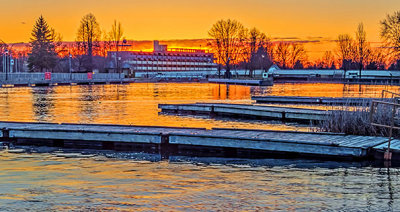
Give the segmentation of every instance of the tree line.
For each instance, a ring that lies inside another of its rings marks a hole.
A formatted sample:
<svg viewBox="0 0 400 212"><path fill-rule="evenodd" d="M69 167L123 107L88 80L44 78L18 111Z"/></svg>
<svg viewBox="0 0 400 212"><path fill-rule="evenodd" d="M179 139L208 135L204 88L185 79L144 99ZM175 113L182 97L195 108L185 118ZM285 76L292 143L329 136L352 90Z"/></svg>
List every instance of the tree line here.
<svg viewBox="0 0 400 212"><path fill-rule="evenodd" d="M309 61L308 56L303 43L294 41L273 41L264 33L255 28L247 29L238 21L229 19L217 21L208 32L209 35L212 39L209 45L214 53L221 68L227 69L227 75L232 67L237 67L250 70L250 77L254 69L265 69L274 64L278 65L281 69L327 69L360 70L366 69L373 70L381 70L385 69L396 70L400 70L400 11L388 15L380 22L381 30L382 45L377 47L371 47L371 43L367 41L367 37L363 23L359 23L354 38L349 34L339 34L336 40L337 48L333 51L326 51L321 58L314 61Z"/></svg>
<svg viewBox="0 0 400 212"><path fill-rule="evenodd" d="M307 55L303 44L299 42L285 42L273 43L269 37L258 29L256 27L249 29L245 27L239 21L228 19L217 21L208 32L209 36L213 39L208 44L216 59L218 64L220 64L219 69L224 68L227 70L226 74L230 74L231 67L249 69L249 75L252 76L255 69L267 69L274 63L283 68L294 68L301 69L307 59Z"/></svg>
<svg viewBox="0 0 400 212"><path fill-rule="evenodd" d="M211 38L208 42L208 48L213 53L219 66L219 70L226 69L229 75L232 68L239 68L249 70L248 76L252 76L255 69L268 69L273 63L284 69L328 69L361 70L365 69L380 70L385 69L400 70L400 11L388 15L380 22L381 30L382 46L374 47L368 42L363 23L360 23L354 33L354 37L349 34L339 34L336 40L337 48L332 51L326 51L321 58L314 61L310 61L303 42L295 41L273 41L263 32L256 28L247 28L239 21L230 19L217 21L207 33ZM29 46L26 50L18 53L17 57L26 57L29 71L34 72L52 71L57 72L69 72L71 67L75 72L89 72L95 69L102 70L107 66L106 56L108 51L120 51L126 49L124 33L121 23L115 20L109 31L102 30L95 16L90 13L82 17L77 30L75 41L67 43L62 42L62 36L48 24L44 17L40 16L36 21L32 31ZM0 56L10 47L0 39ZM119 65L116 57L115 65Z"/></svg>
<svg viewBox="0 0 400 212"><path fill-rule="evenodd" d="M123 35L124 31L121 23L115 20L112 25L110 31L102 30L96 18L93 14L90 13L82 17L76 35L75 41L67 43L62 41L62 36L53 28L49 25L42 15L36 21L32 31L28 50L21 51L17 53L13 52L14 57L26 57L28 70L31 72L41 72L45 71L58 72L69 72L70 67L76 72L90 72L96 69L105 69L107 52L110 51L120 51L124 39ZM0 56L5 53L7 49L13 48L0 40ZM71 60L71 67L69 65Z"/></svg>

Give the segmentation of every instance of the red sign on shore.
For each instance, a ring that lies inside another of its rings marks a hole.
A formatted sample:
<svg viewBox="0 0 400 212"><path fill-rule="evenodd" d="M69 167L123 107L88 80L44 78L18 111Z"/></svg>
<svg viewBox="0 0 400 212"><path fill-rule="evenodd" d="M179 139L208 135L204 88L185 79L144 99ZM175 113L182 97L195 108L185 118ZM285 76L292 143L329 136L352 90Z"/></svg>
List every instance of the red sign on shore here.
<svg viewBox="0 0 400 212"><path fill-rule="evenodd" d="M51 80L51 72L45 72L45 80Z"/></svg>
<svg viewBox="0 0 400 212"><path fill-rule="evenodd" d="M87 74L87 78L90 80L94 79L93 78L93 73L92 72L88 72Z"/></svg>

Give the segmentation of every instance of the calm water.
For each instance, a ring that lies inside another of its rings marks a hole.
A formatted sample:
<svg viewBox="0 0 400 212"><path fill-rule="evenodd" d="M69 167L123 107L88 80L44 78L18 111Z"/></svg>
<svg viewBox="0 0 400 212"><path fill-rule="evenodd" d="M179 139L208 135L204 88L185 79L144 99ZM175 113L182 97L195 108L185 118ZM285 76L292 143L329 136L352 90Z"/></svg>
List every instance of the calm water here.
<svg viewBox="0 0 400 212"><path fill-rule="evenodd" d="M6 151L0 151L0 211L11 211L32 210L36 211L79 210L134 210L155 211L187 210L191 211L206 210L210 211L219 210L227 211L248 210L292 210L309 211L330 210L361 211L400 211L400 168L383 168L375 165L359 163L336 163L319 161L270 159L260 160L172 157L168 160L161 160L158 155L131 153L99 152L84 152L85 157L66 157L62 152L71 150L61 150L49 148L29 149L29 153L13 154ZM157 108L158 103L230 102L237 103L251 103L250 95L340 96L379 97L382 89L399 92L399 87L391 86L345 86L338 84L281 84L265 88L208 84L131 84L127 85L71 86L0 89L0 120L90 123L106 123L198 127L224 127L308 130L307 126L285 125L278 122L263 122L226 119L211 119L207 117L162 115Z"/></svg>

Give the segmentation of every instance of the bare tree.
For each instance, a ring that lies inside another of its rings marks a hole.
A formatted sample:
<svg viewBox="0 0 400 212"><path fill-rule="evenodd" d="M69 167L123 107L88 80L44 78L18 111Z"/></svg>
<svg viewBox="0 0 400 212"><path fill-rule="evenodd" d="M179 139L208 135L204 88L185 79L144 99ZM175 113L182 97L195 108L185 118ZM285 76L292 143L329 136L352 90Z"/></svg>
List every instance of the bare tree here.
<svg viewBox="0 0 400 212"><path fill-rule="evenodd" d="M113 42L113 47L114 45L115 51L117 51L118 53L120 45L123 39L123 37L124 31L120 22L116 23L118 22L115 20L114 21L111 30L109 34L110 34L111 41Z"/></svg>
<svg viewBox="0 0 400 212"><path fill-rule="evenodd" d="M392 52L395 56L396 60L400 60L400 11L396 11L391 15L387 15L386 19L382 20L381 23L381 36L386 44L386 45L392 49Z"/></svg>
<svg viewBox="0 0 400 212"><path fill-rule="evenodd" d="M243 25L239 22L235 20L227 19L229 20L220 20L215 23L209 31L208 33L211 38L213 38L212 43L213 48L216 52L218 58L220 58L221 62L225 64L226 68L226 72L227 78L231 76L230 68L231 70L231 63L236 63L238 58L240 58L241 46L243 42L245 34L245 29Z"/></svg>
<svg viewBox="0 0 400 212"><path fill-rule="evenodd" d="M276 45L274 55L275 62L283 69L289 68L302 69L307 58L307 55L303 44L301 43L289 42L280 42Z"/></svg>
<svg viewBox="0 0 400 212"><path fill-rule="evenodd" d="M364 29L363 23L360 23L358 26L356 33L356 46L357 52L356 57L355 59L357 60L359 71L359 76L361 79L362 70L364 67L365 58L368 57L369 52L369 47L366 41L366 33Z"/></svg>
<svg viewBox="0 0 400 212"><path fill-rule="evenodd" d="M375 48L369 48L368 51L368 55L365 59L364 63L365 65L365 69L370 70L384 70L386 66L387 60L386 54L387 55L388 54L387 49L379 47Z"/></svg>
<svg viewBox="0 0 400 212"><path fill-rule="evenodd" d="M95 17L92 13L89 13L82 18L80 24L77 34L76 42L79 48L83 49L82 50L85 54L83 59L84 65L83 63L84 68L88 71L92 71L94 66L93 61L93 55L95 51L99 46L99 42L101 35L100 27Z"/></svg>
<svg viewBox="0 0 400 212"><path fill-rule="evenodd" d="M288 68L290 61L290 43L286 42L280 42L276 45L274 55L275 56L274 58L276 62L280 67L284 69Z"/></svg>
<svg viewBox="0 0 400 212"><path fill-rule="evenodd" d="M340 34L338 37L337 43L338 47L338 56L341 63L341 67L343 68L345 72L350 68L350 64L352 63L352 59L354 54L355 49L354 45L354 41L352 37L350 35L346 34Z"/></svg>
<svg viewBox="0 0 400 212"><path fill-rule="evenodd" d="M118 73L120 73L119 60L119 48L123 39L123 29L121 23L114 20L111 30L109 34L111 40L115 51L116 51L115 58L116 69Z"/></svg>
<svg viewBox="0 0 400 212"><path fill-rule="evenodd" d="M303 67L302 63L306 60L306 52L303 44L299 43L291 43L290 48L291 46L290 53L290 67L292 68L299 69Z"/></svg>
<svg viewBox="0 0 400 212"><path fill-rule="evenodd" d="M5 51L6 50L8 49L8 45L2 40L0 38L0 68L1 66L0 70L3 70L3 55Z"/></svg>
<svg viewBox="0 0 400 212"><path fill-rule="evenodd" d="M328 69L333 69L337 68L335 66L335 58L332 52L330 51L325 51L324 55L323 56L323 63L325 64L325 68Z"/></svg>
<svg viewBox="0 0 400 212"><path fill-rule="evenodd" d="M270 41L268 37L264 33L260 31L256 28L251 28L248 34L248 35L246 48L248 53L247 55L247 59L249 72L249 76L253 78L253 73L254 69L259 68L266 68L261 64L264 63L268 63L268 60L271 61L271 55L269 55L267 51L270 46Z"/></svg>

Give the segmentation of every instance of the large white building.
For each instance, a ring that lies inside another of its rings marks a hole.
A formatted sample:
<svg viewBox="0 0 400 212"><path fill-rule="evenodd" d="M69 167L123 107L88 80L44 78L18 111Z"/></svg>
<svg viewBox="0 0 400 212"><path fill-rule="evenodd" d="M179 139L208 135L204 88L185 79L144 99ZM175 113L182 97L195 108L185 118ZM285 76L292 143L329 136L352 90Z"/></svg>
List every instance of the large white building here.
<svg viewBox="0 0 400 212"><path fill-rule="evenodd" d="M208 53L204 50L194 49L182 49L176 48L172 49L168 49L166 45L160 45L158 41L154 41L154 52L128 51L122 51L118 52L114 51L108 52L109 64L109 71L114 72L122 71L129 75L133 75L137 77L149 77L157 75L179 75L182 77L193 75L202 75L213 74L217 72L217 64L213 62L215 59L212 53Z"/></svg>

